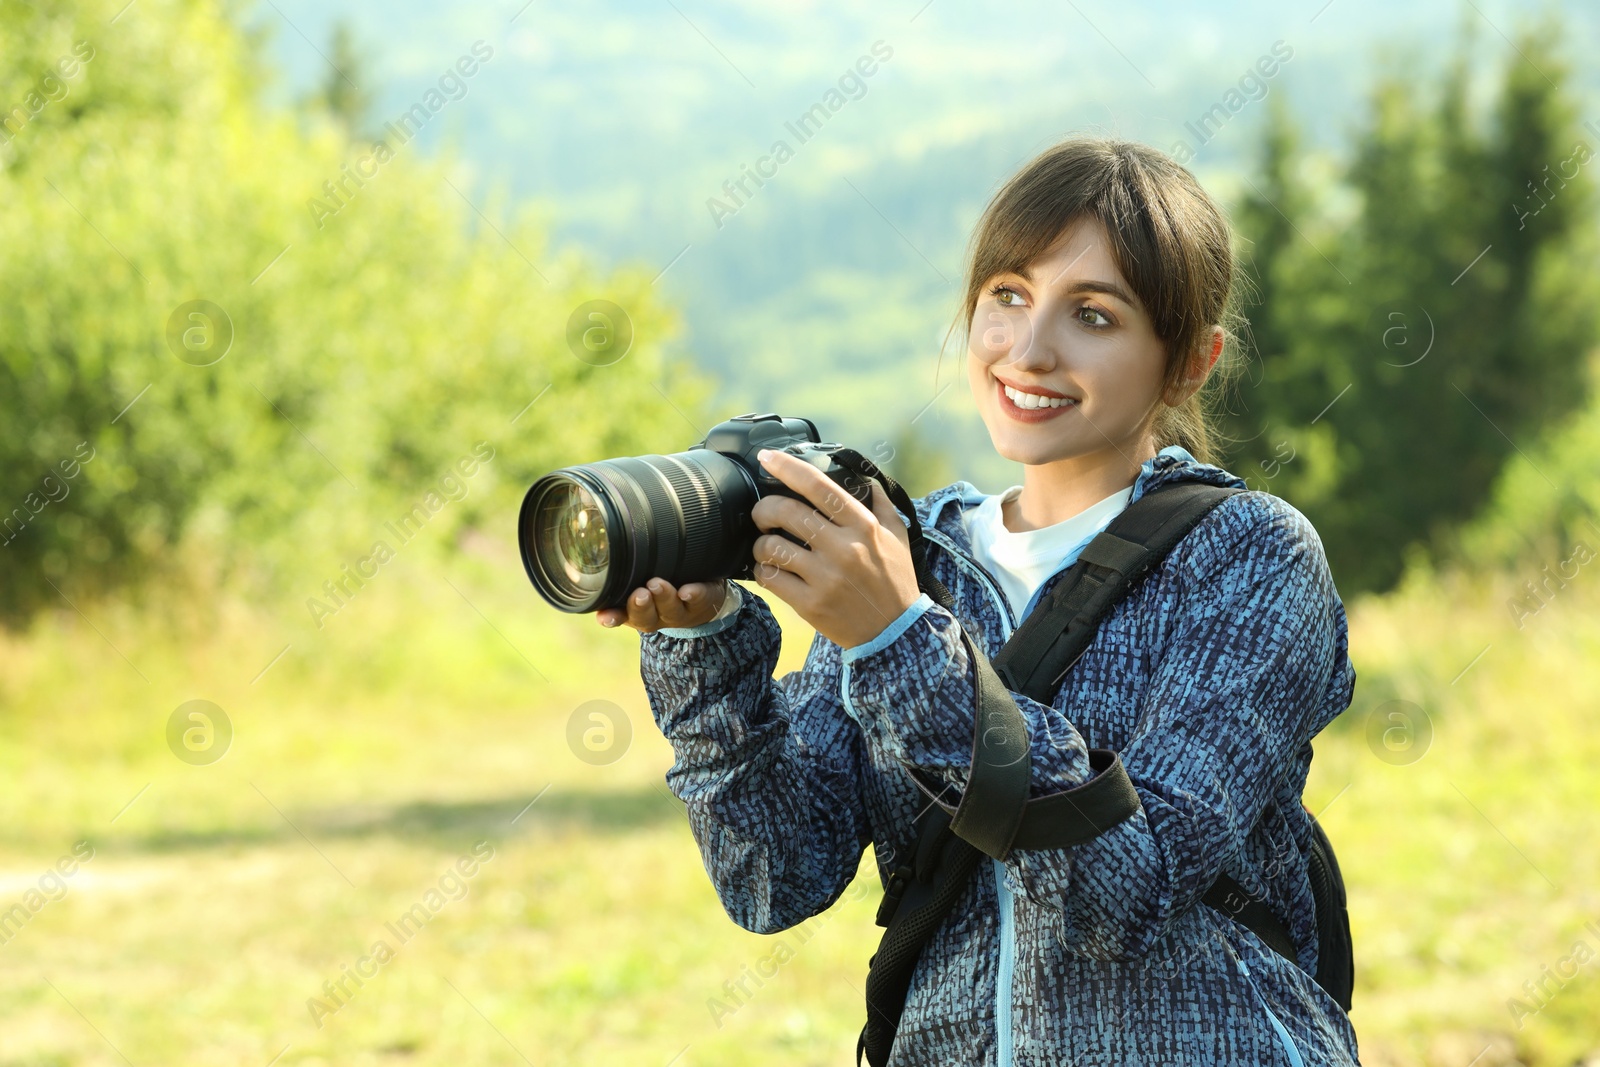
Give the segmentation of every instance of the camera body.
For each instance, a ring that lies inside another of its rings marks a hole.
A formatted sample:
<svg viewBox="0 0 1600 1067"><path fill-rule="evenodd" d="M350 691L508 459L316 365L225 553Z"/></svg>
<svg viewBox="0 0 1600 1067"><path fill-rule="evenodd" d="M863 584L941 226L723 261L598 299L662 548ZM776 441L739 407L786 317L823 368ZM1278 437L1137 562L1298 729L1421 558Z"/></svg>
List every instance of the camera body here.
<svg viewBox="0 0 1600 1067"><path fill-rule="evenodd" d="M791 454L818 468L845 491L870 509L872 480L837 462L834 455L842 445L823 442L814 422L802 417L785 417L772 413L747 413L727 420L713 428L702 441L691 447L710 449L735 460L749 473L757 498L773 495L789 496L811 506L806 498L766 471L757 458L758 452L764 448ZM755 578L753 558L742 571L730 577L748 580ZM798 544L805 543L787 531L779 529L774 532Z"/></svg>
<svg viewBox="0 0 1600 1067"><path fill-rule="evenodd" d="M719 423L686 452L602 460L557 470L536 480L524 499L518 520L519 546L526 571L541 596L559 610L577 613L623 606L630 592L656 576L674 584L755 578L754 542L762 534L750 516L754 506L764 496L785 495L815 506L764 469L756 456L763 448L789 453L819 469L845 493L870 507L872 479L836 459L842 445L824 442L811 419L750 412ZM776 532L799 545L805 541L782 529Z"/></svg>

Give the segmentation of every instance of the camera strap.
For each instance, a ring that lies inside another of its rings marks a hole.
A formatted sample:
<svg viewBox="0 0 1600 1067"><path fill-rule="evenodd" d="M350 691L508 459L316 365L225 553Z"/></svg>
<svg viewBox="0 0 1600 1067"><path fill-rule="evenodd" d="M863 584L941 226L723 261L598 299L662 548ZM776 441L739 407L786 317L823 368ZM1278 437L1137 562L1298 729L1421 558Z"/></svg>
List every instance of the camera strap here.
<svg viewBox="0 0 1600 1067"><path fill-rule="evenodd" d="M878 482L894 505L907 519L910 550L919 587L941 606L949 610L954 606L953 598L945 586L929 572L926 557L926 543L913 501L903 487L871 460L852 448L841 446L832 453L833 459L862 476Z"/></svg>
<svg viewBox="0 0 1600 1067"><path fill-rule="evenodd" d="M1026 722L987 657L962 628L960 636L975 667L978 690L972 759L963 798L950 815L949 832L989 856L1003 859L1022 824L1030 781L1031 761ZM927 569L926 542L909 495L893 479L865 457L847 448L835 453L835 460L881 483L893 503L908 517L911 551L920 587L947 610L953 610L953 596ZM940 795L918 779L916 784L931 796Z"/></svg>

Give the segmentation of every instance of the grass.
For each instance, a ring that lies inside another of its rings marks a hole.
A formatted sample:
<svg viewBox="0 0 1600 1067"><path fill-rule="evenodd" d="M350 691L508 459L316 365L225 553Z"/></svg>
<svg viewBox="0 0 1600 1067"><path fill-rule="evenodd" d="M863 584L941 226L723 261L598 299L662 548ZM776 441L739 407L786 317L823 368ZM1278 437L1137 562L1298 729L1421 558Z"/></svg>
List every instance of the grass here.
<svg viewBox="0 0 1600 1067"><path fill-rule="evenodd" d="M221 598L166 608L100 604L42 619L32 632L0 641L0 769L9 781L0 812L0 908L11 906L80 840L95 852L0 950L0 1065L535 1064L834 1064L852 1061L878 888L869 857L840 904L794 931L765 938L736 928L716 900L680 806L662 782L672 754L654 727L637 673L637 640L543 608L502 547L440 564L401 559L318 632L293 605L274 611ZM1565 1065L1600 1048L1600 958L1583 966L1519 1029L1506 1004L1583 940L1600 950L1600 897L1592 835L1600 789L1595 783L1600 583L1586 571L1519 631L1504 606L1512 578L1420 578L1393 597L1350 605L1357 702L1318 742L1306 799L1335 841L1349 886L1358 957L1355 1019L1365 1064L1468 1064L1487 1044L1532 1066ZM166 720L177 705L201 697L222 706L236 730L227 755L206 767L183 764L166 748ZM1432 720L1432 743L1414 763L1387 764L1367 745L1367 716L1394 698L1418 704ZM613 701L633 727L626 754L604 766L580 761L566 743L572 710L589 700ZM779 603L787 637L780 673L799 665L810 635ZM403 943L388 927L421 902L429 918ZM494 853L466 879L448 874L481 841ZM368 976L335 1002L323 988L360 964ZM380 938L394 951L380 966L369 955Z"/></svg>

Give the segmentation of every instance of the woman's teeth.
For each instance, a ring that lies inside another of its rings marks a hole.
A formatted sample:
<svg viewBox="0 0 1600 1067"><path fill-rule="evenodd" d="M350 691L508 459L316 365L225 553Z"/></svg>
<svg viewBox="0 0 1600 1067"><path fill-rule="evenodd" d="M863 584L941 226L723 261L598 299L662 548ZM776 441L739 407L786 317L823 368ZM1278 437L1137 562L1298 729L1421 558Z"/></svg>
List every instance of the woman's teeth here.
<svg viewBox="0 0 1600 1067"><path fill-rule="evenodd" d="M1004 391L1017 407L1025 409L1052 408L1063 406L1077 402L1068 398L1052 398L1020 391L1009 386L1003 386Z"/></svg>

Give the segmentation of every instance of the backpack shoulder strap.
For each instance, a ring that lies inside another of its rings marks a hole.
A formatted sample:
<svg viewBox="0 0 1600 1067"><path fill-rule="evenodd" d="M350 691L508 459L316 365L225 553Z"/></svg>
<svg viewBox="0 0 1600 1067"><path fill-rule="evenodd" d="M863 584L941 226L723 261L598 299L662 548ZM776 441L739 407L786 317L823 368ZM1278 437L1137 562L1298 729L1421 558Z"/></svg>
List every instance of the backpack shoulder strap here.
<svg viewBox="0 0 1600 1067"><path fill-rule="evenodd" d="M1091 642L1102 619L1135 582L1159 562L1210 510L1243 489L1195 482L1169 483L1143 495L1121 512L1085 546L1074 563L1013 634L995 658L994 667L1008 688L1042 703L1051 703L1062 678Z"/></svg>
<svg viewBox="0 0 1600 1067"><path fill-rule="evenodd" d="M1060 847L1087 842L1137 812L1140 802L1118 754L1108 750L1089 751L1094 778L1072 789L1028 801L1030 766L1027 726L1008 689L1049 704L1060 681L1092 639L1102 618L1138 577L1163 558L1209 509L1239 490L1191 483L1170 483L1135 500L1086 547L1044 604L1040 604L1002 649L993 664L969 637L962 635L975 666L977 697L973 762L962 798L954 811L934 799L921 818L914 863L897 867L878 912L878 925L888 928L868 967L867 1022L858 1041L857 1060L879 1067L887 1062L906 995L922 947L952 910L984 853L1002 859L1014 848ZM922 588L948 609L952 606L948 593L927 571L921 551L920 527L912 526L913 555ZM932 796L934 791L913 774L919 786ZM1031 656L1047 658L1035 665Z"/></svg>
<svg viewBox="0 0 1600 1067"><path fill-rule="evenodd" d="M990 710L980 706L980 721L1005 721L1004 715L1014 716L1014 729L1026 734L1021 714L1006 689L1025 694L1040 703L1051 704L1062 679L1092 641L1106 615L1150 569L1162 561L1208 512L1241 489L1185 481L1158 487L1127 507L1084 547L1081 554L996 655L992 669L1004 685ZM1081 844L1100 835L1132 815L1140 806L1137 794L1117 753L1092 749L1090 757L1095 776L1076 788L1028 800L1024 779L1021 808L1002 807L1006 822L989 812L1011 797L991 797L968 788L962 808L974 808L1009 832L1000 851L983 850L1002 860L1010 848L1056 848Z"/></svg>
<svg viewBox="0 0 1600 1067"><path fill-rule="evenodd" d="M1089 841L1131 815L1140 805L1119 756L1104 751L1093 778L1072 790L1029 800L1030 746L1026 723L1010 692L1020 692L1043 704L1051 703L1063 677L1091 642L1109 610L1213 508L1242 489L1181 481L1156 488L1125 508L1089 544L991 662L964 632L962 638L974 663L977 694L973 754L967 783L950 823L950 831L993 858L1004 859L1013 847L1062 847Z"/></svg>

